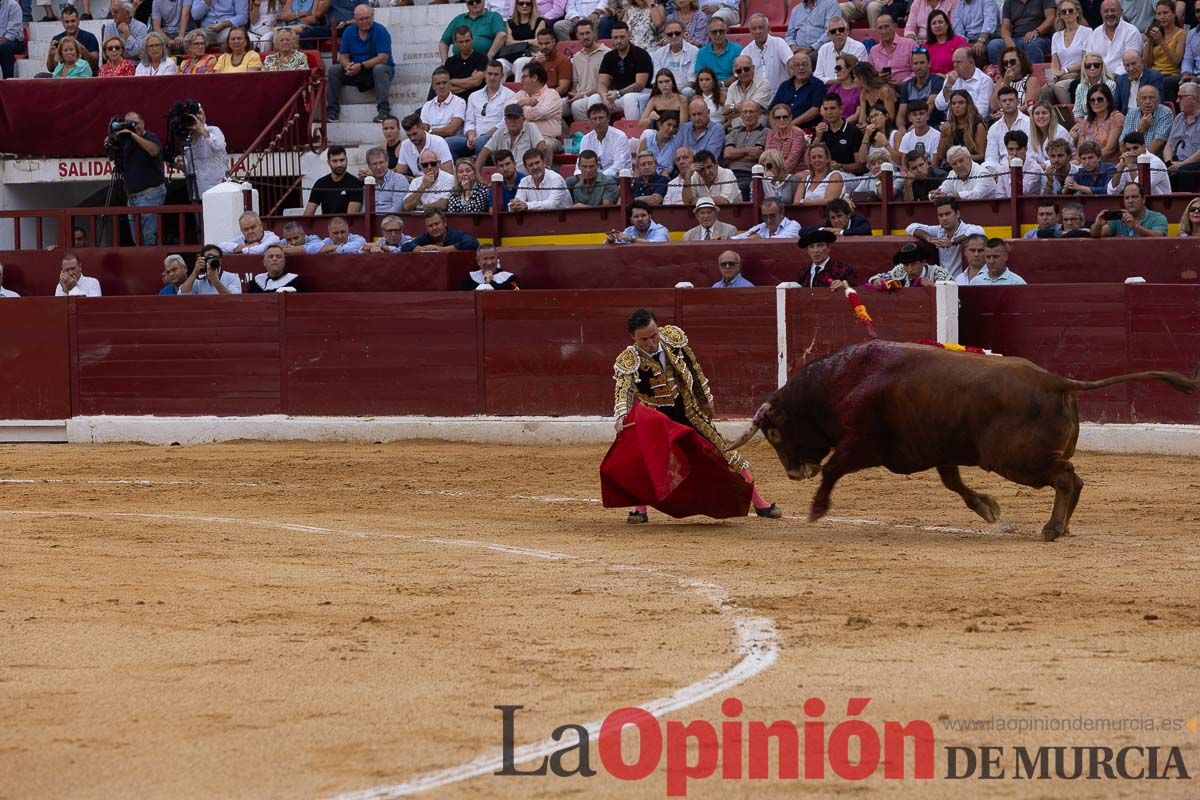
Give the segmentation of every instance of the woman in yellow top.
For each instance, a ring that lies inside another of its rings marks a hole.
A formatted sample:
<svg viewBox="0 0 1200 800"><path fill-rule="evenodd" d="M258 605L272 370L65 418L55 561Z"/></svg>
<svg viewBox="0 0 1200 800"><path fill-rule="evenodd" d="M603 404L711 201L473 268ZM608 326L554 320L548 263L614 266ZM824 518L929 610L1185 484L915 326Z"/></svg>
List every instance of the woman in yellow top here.
<svg viewBox="0 0 1200 800"><path fill-rule="evenodd" d="M249 46L249 39L246 29L241 27L236 27L230 30L227 38L225 50L217 61L215 72L220 73L230 73L257 72L262 70L262 62L259 54Z"/></svg>
<svg viewBox="0 0 1200 800"><path fill-rule="evenodd" d="M1178 85L1185 48L1185 32L1176 23L1176 15L1173 0L1158 0L1155 9L1155 21L1146 30L1143 57L1145 65L1162 73L1166 79L1167 88L1166 99L1174 99Z"/></svg>

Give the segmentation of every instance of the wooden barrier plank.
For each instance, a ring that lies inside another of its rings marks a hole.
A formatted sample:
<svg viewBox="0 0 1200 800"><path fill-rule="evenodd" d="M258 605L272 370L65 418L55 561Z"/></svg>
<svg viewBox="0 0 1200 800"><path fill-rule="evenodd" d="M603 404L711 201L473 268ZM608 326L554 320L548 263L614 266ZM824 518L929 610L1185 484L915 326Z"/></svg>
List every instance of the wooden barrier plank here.
<svg viewBox="0 0 1200 800"><path fill-rule="evenodd" d="M719 417L753 414L764 396L776 388L776 331L775 290L766 288L742 289L715 289L681 290L682 309L679 322L684 329L705 370L713 392L716 412Z"/></svg>
<svg viewBox="0 0 1200 800"><path fill-rule="evenodd" d="M612 365L620 350L632 343L625 329L628 316L640 306L654 309L661 325L673 322L674 290L651 290L638 292L601 290L588 292L546 292L488 293L483 299L485 376L487 387L486 413L506 415L533 414L611 414L613 405Z"/></svg>
<svg viewBox="0 0 1200 800"><path fill-rule="evenodd" d="M284 332L286 359L287 413L312 415L415 414L467 415L483 412L476 382L475 298L473 294L415 293L374 294L288 295L286 299L286 328Z"/></svg>
<svg viewBox="0 0 1200 800"><path fill-rule="evenodd" d="M279 413L278 342L279 332L275 297L215 297L185 303L169 300L167 306L158 298L110 298L73 300L77 318L77 366L79 377L78 414L88 414L233 415Z"/></svg>
<svg viewBox="0 0 1200 800"><path fill-rule="evenodd" d="M64 419L70 416L70 370L68 324L68 304L64 299L46 298L0 299L0 386L0 419Z"/></svg>

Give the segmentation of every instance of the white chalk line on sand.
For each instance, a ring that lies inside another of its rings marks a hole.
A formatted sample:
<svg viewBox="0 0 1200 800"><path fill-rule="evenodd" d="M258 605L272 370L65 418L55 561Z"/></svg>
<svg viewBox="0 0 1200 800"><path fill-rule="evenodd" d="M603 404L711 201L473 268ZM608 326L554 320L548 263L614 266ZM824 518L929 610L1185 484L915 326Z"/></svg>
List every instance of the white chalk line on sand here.
<svg viewBox="0 0 1200 800"><path fill-rule="evenodd" d="M156 486L197 485L216 486L226 488L270 488L289 490L298 487L273 483L222 482L116 479L105 480L95 479L22 479L0 478L0 484L59 484ZM827 516L820 520L820 524L889 528L937 533L952 533L982 536L999 536L1008 532L1003 522L992 530L936 525L921 525L873 519L832 517ZM579 504L600 505L601 499L565 496L512 494L507 499L520 500L550 504ZM418 488L410 490L415 494L427 496L466 497L496 497L496 494L477 490L466 490ZM377 487L331 486L320 487L342 491L383 491ZM807 517L788 515L784 519L806 522ZM305 488L312 489L312 484L305 484Z"/></svg>
<svg viewBox="0 0 1200 800"><path fill-rule="evenodd" d="M780 639L773 619L753 613L736 605L725 588L712 582L680 577L644 566L613 564L597 559L556 552L481 541L422 537L403 534L341 530L302 524L195 514L79 511L20 511L0 510L0 516L60 517L98 517L210 523L269 528L298 532L358 538L383 538L407 540L421 543L474 548L541 559L600 565L617 571L637 573L667 580L698 596L717 610L720 617L732 626L736 635L739 660L730 670L713 674L677 690L668 696L636 704L657 718L692 705L739 685L764 671L778 660ZM337 795L335 800L380 800L411 795L499 771L504 765L502 754L498 751L481 755L461 765L425 773L401 782ZM550 738L514 749L511 763L518 765L544 758L554 752L578 742L578 736L568 735L559 740ZM598 735L603 720L596 720L584 725L591 739Z"/></svg>

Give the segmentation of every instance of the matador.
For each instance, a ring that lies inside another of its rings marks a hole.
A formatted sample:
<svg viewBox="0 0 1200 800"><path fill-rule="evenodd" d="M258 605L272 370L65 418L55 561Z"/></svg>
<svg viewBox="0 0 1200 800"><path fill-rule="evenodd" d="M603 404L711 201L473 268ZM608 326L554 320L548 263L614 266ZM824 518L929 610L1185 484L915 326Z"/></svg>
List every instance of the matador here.
<svg viewBox="0 0 1200 800"><path fill-rule="evenodd" d="M782 518L782 510L762 498L749 471L749 463L736 450L725 452L729 444L712 423L713 396L707 379L684 331L675 325L658 326L654 312L641 308L630 316L626 327L634 342L619 354L614 365L615 395L614 405L615 427L618 433L623 429L623 421L635 400L656 409L677 423L691 427L723 453L729 466L753 486L752 503L758 517ZM649 522L647 506L636 506L628 515L627 522L633 524Z"/></svg>

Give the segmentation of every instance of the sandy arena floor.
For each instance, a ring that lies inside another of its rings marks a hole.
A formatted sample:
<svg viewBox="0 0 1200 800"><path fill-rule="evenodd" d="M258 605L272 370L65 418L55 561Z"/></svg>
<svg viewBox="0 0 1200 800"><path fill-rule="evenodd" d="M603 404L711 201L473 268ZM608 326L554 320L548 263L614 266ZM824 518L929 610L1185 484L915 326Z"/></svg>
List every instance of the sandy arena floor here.
<svg viewBox="0 0 1200 800"><path fill-rule="evenodd" d="M688 797L844 796L867 793L919 797L1197 797L1200 734L1185 725L1200 716L1200 540L1200 460L1080 455L1075 462L1086 484L1070 537L1049 545L1039 540L1053 497L968 469L967 483L996 496L1006 523L988 527L930 474L906 478L871 470L840 482L830 520L814 526L803 520L815 483L790 483L762 441L749 449L765 493L786 508L786 520L672 521L653 513L651 526L626 527L623 513L600 508L597 470L604 447L497 447L449 444L359 446L238 444L195 448L0 446L0 798L318 798L382 787L413 788L416 777L446 769L433 783L462 777L472 759L500 751L502 705L524 705L516 720L517 745L542 741L560 724L590 724L616 708L666 698L677 706L665 719L722 721L721 699L737 696L746 706L740 720L805 720L804 699L823 698L829 730L843 718L848 696L871 697L864 720L928 720L936 730L937 781L691 781ZM945 781L945 746L1180 745L1192 781ZM632 784L611 778L494 777L482 761L482 775L449 783L422 796L447 798L666 797L666 769ZM956 720L995 718L1179 718L1183 730L1029 733L950 730Z"/></svg>

